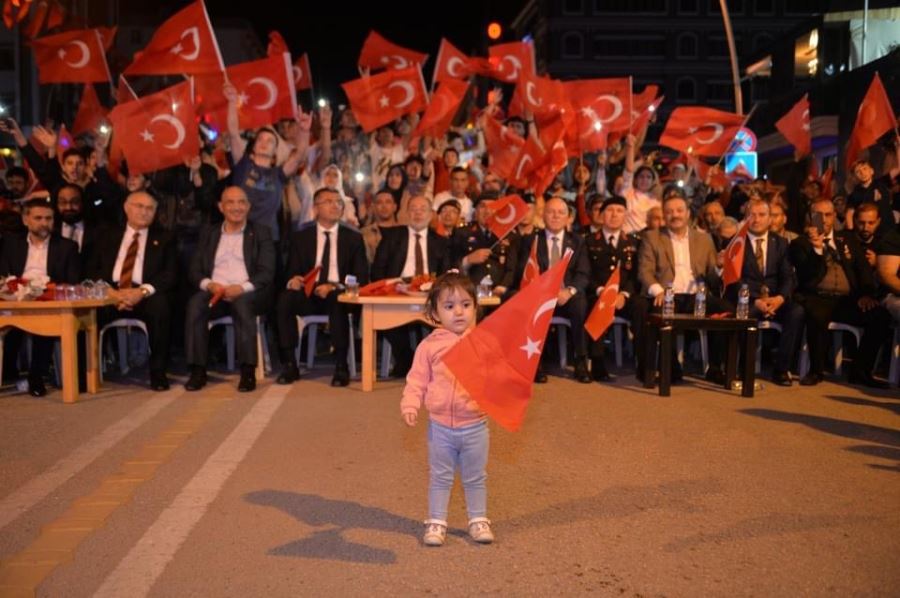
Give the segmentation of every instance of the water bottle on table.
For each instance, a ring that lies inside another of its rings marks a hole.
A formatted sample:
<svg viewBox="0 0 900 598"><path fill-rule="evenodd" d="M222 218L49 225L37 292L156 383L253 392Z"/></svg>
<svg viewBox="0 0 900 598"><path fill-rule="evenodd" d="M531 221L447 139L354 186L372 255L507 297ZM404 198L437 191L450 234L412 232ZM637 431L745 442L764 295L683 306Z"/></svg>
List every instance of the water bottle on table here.
<svg viewBox="0 0 900 598"><path fill-rule="evenodd" d="M662 314L664 318L672 318L675 313L675 296L673 288L671 284L667 284L664 293L664 297Z"/></svg>
<svg viewBox="0 0 900 598"><path fill-rule="evenodd" d="M695 295L694 312L694 317L705 317L706 313L706 298L707 292L705 282L701 281L698 281L697 291Z"/></svg>
<svg viewBox="0 0 900 598"><path fill-rule="evenodd" d="M748 284L742 284L739 291L736 314L736 318L741 319L749 319L749 306L750 294Z"/></svg>

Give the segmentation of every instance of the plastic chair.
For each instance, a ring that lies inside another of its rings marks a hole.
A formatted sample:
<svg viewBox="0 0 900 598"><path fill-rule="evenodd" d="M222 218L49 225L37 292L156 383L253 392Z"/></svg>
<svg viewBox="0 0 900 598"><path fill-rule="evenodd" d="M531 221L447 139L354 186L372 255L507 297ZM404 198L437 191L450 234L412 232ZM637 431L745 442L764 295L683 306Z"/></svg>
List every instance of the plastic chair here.
<svg viewBox="0 0 900 598"><path fill-rule="evenodd" d="M760 332L760 337L757 343L755 371L758 375L761 371L762 341L762 332L766 330L777 331L780 335L783 331L782 326L776 322L768 320L760 320L757 327Z"/></svg>
<svg viewBox="0 0 900 598"><path fill-rule="evenodd" d="M128 337L133 327L139 330L147 337L149 346L149 334L145 323L141 320L128 318L121 318L112 321L102 328L99 335L100 361L101 365L100 372L101 383L105 372L105 362L102 358L103 343L104 337L107 331L114 329L116 330L119 370L122 375L127 374L129 370L128 357Z"/></svg>
<svg viewBox="0 0 900 598"><path fill-rule="evenodd" d="M255 371L255 376L257 380L261 380L265 377L267 370L267 365L269 360L264 321L262 316L256 316L257 335L256 339L257 359L257 363ZM226 356L226 366L229 371L235 370L235 335L233 318L230 316L224 316L208 322L208 329L210 330L216 326L225 326Z"/></svg>

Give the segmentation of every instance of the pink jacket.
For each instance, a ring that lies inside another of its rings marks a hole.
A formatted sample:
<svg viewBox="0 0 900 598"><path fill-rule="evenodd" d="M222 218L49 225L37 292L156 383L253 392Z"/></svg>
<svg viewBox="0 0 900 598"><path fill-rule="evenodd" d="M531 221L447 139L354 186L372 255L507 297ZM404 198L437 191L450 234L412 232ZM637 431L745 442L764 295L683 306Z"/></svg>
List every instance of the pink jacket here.
<svg viewBox="0 0 900 598"><path fill-rule="evenodd" d="M482 420L485 416L478 408L477 404L441 360L442 356L463 337L442 328L438 328L433 331L421 342L416 351L412 366L407 376L407 381L401 402L401 414L417 412L423 404L428 411L431 419L442 425L455 428L467 426Z"/></svg>

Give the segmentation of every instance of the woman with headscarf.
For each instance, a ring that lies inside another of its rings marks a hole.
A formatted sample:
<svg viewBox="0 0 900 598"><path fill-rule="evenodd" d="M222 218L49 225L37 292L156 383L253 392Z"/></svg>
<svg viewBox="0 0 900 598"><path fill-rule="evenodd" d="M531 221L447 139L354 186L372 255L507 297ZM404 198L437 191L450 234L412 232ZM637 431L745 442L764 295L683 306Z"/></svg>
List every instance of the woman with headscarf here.
<svg viewBox="0 0 900 598"><path fill-rule="evenodd" d="M626 199L627 207L625 222L622 230L627 233L636 233L647 227L647 214L653 207L662 207L657 194L658 181L656 173L653 168L645 164L635 168L636 139L634 135L627 135L626 140L627 149L625 169L622 179L622 187L619 194Z"/></svg>
<svg viewBox="0 0 900 598"><path fill-rule="evenodd" d="M343 212L341 217L341 221L358 228L359 222L356 213L354 198L346 195L343 183L343 176L339 167L334 164L330 164L322 170L320 181L320 186L329 188L337 191L341 198L343 203Z"/></svg>

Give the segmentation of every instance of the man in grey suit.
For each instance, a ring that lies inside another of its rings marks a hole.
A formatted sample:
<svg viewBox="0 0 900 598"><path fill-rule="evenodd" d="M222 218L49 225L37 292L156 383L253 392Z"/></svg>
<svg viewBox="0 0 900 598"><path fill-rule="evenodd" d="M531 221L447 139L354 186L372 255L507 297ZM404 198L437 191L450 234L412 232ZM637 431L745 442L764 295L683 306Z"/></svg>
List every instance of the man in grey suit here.
<svg viewBox="0 0 900 598"><path fill-rule="evenodd" d="M209 225L202 232L189 270L189 281L198 290L188 302L186 315L185 344L191 375L184 388L189 391L198 391L207 384L208 321L230 314L233 319L236 339L236 354L242 370L238 390L245 393L255 389L255 368L257 364L256 338L257 334L256 316L265 313L272 301L275 264L275 248L269 226L247 221L251 206L246 194L241 187L231 186L223 191L218 206L225 219L221 225Z"/></svg>
<svg viewBox="0 0 900 598"><path fill-rule="evenodd" d="M707 290L707 314L733 312L733 306L718 297L721 281L716 262L717 255L712 239L707 233L690 228L690 214L687 200L679 195L673 195L665 199L663 209L665 226L657 231L646 231L643 236L638 263L638 275L643 295L648 298L649 309L640 314L635 313L633 324L644 339L647 311L659 312L662 308L666 286L671 285L675 294L675 313L693 313L695 295L699 282L705 282ZM706 374L707 379L718 384L724 384L724 374L722 370L723 339L718 334L710 334L710 366ZM673 381L681 380L682 372L673 355ZM643 369L639 368L639 377L643 378Z"/></svg>

